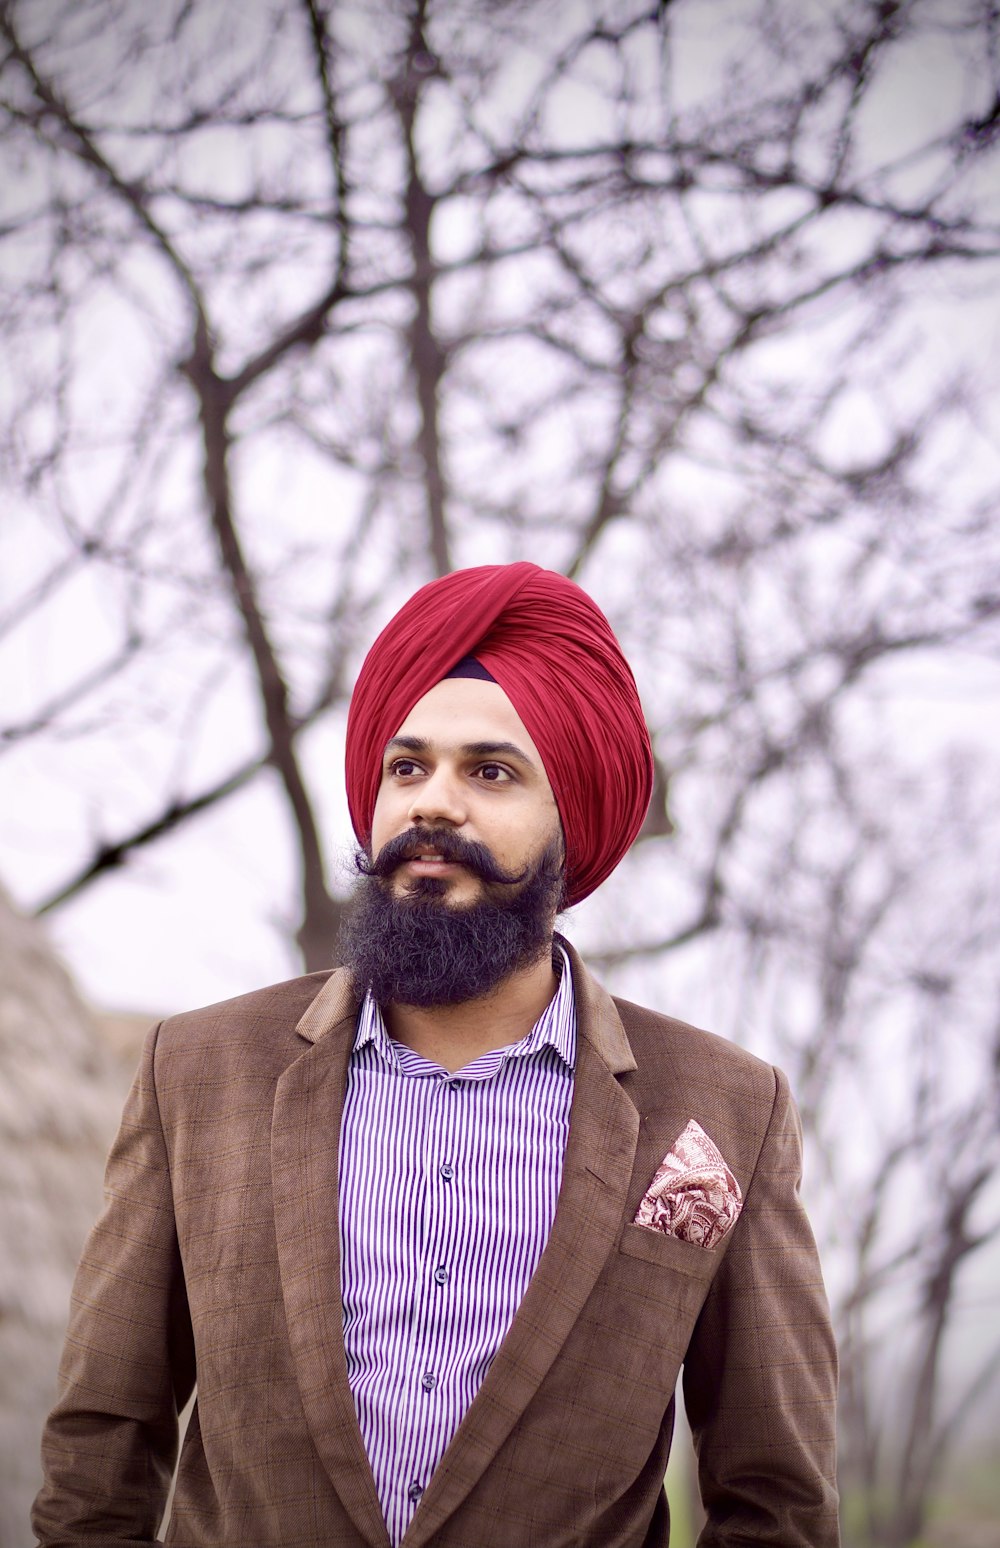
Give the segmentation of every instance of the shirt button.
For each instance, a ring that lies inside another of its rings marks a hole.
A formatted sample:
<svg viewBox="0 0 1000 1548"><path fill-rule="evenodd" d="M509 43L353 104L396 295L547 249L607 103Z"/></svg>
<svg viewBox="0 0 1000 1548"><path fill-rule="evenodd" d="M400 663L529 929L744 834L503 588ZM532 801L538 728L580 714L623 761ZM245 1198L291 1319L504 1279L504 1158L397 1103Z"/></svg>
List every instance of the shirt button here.
<svg viewBox="0 0 1000 1548"><path fill-rule="evenodd" d="M411 1501L416 1502L422 1494L423 1490L422 1485L418 1482L414 1481L410 1485L407 1491L408 1496Z"/></svg>
<svg viewBox="0 0 1000 1548"><path fill-rule="evenodd" d="M450 1275L449 1269L443 1265L439 1265L434 1272L433 1279L440 1285L444 1285L449 1281Z"/></svg>
<svg viewBox="0 0 1000 1548"><path fill-rule="evenodd" d="M454 1175L454 1169L451 1163L443 1163L440 1167L440 1177L446 1181L452 1180Z"/></svg>
<svg viewBox="0 0 1000 1548"><path fill-rule="evenodd" d="M437 1376L433 1373L427 1370L421 1378L421 1385L424 1390L428 1392L432 1391L437 1386Z"/></svg>

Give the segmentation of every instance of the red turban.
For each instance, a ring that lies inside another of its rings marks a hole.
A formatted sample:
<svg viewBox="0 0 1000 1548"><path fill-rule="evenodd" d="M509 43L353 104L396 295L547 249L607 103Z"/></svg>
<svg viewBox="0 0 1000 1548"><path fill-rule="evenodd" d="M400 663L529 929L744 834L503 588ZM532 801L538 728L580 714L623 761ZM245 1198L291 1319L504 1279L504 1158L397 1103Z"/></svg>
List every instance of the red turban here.
<svg viewBox="0 0 1000 1548"><path fill-rule="evenodd" d="M567 902L580 902L608 876L627 851L642 825L652 790L652 751L634 679L608 622L593 600L570 579L527 562L459 570L423 586L397 613L375 641L361 669L350 706L346 743L347 790L352 823L360 843L368 845L386 744L399 729L412 707L464 657L474 654L508 696L539 751L558 806L567 847Z"/></svg>

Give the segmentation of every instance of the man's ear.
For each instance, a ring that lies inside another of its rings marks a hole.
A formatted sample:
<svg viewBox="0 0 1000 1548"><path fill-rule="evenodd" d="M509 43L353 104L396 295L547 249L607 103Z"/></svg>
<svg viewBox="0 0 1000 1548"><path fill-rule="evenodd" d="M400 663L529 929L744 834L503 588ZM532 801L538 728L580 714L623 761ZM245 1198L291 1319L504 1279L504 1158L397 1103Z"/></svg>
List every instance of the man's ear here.
<svg viewBox="0 0 1000 1548"><path fill-rule="evenodd" d="M560 821L558 836L558 843L555 847L555 857L560 885L556 901L556 917L567 908L567 849L564 832Z"/></svg>

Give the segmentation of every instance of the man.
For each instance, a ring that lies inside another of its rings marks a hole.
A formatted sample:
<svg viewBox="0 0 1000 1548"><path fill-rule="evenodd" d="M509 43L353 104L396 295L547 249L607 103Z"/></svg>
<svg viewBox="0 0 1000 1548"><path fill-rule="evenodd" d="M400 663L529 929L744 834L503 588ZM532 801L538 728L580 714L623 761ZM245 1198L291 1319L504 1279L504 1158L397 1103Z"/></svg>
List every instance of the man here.
<svg viewBox="0 0 1000 1548"><path fill-rule="evenodd" d="M180 1461L167 1540L175 1544L322 1548L663 1548L670 1536L663 1484L681 1364L708 1520L702 1544L833 1548L838 1540L833 1450L835 1355L813 1241L797 1196L800 1134L784 1076L719 1038L607 996L553 929L557 908L586 896L613 870L640 828L651 790L651 751L633 679L604 616L574 583L528 563L458 572L421 589L390 623L367 656L352 701L347 738L347 784L364 877L341 947L346 965L169 1021L151 1035L109 1166L107 1207L83 1254L34 1525L43 1545L152 1543L174 1463L178 1411L198 1384Z"/></svg>

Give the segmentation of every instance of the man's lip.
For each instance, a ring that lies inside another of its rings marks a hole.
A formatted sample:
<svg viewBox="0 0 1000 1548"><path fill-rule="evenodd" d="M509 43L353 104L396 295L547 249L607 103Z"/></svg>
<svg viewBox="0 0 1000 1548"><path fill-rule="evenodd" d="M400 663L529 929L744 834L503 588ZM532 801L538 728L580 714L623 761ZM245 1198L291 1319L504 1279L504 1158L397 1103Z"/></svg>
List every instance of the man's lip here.
<svg viewBox="0 0 1000 1548"><path fill-rule="evenodd" d="M418 854L410 857L403 862L404 866L418 874L445 874L461 869L459 862L451 861L429 855Z"/></svg>

